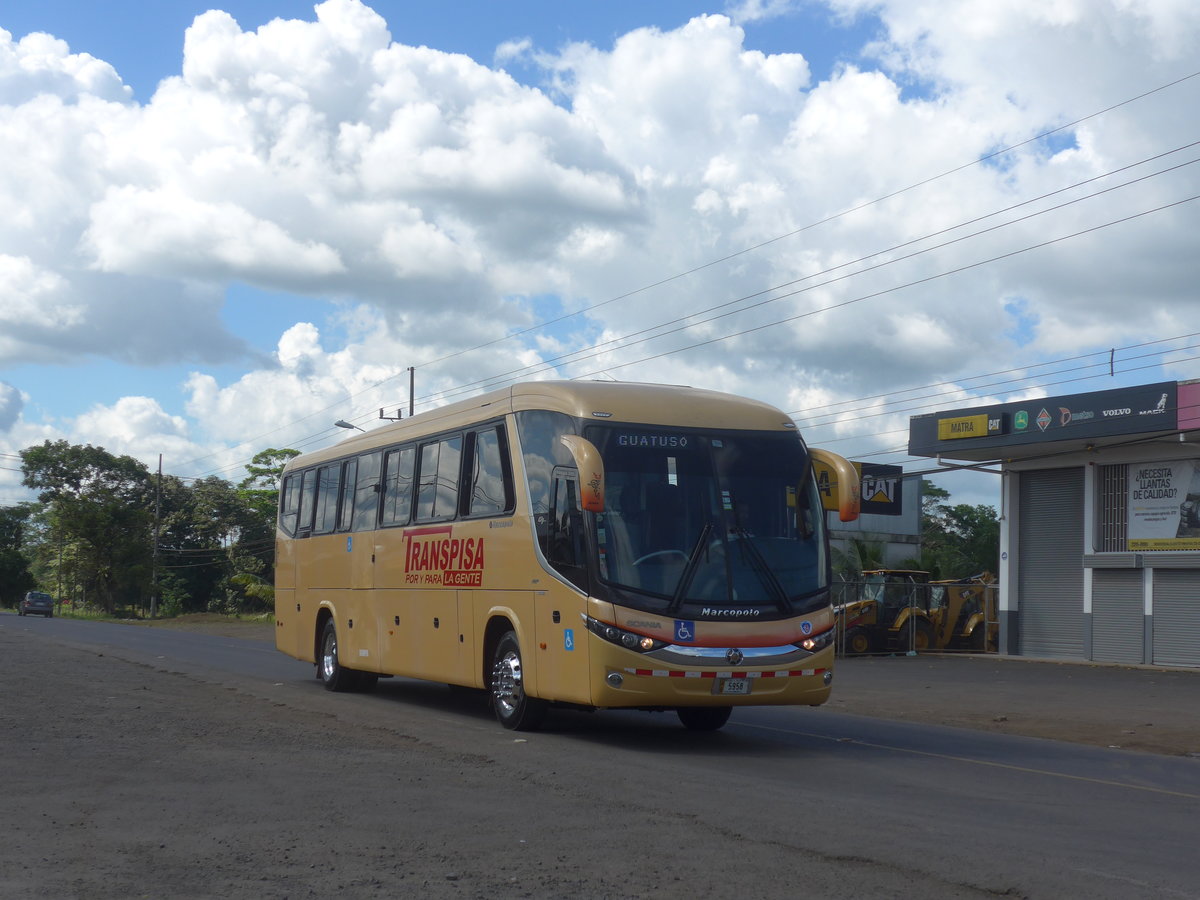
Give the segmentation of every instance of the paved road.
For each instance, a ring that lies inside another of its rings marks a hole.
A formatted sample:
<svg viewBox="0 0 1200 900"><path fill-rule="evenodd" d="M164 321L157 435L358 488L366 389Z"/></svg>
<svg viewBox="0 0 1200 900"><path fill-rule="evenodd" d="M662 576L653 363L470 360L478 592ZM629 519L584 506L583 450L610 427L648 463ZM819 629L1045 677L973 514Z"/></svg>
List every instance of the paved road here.
<svg viewBox="0 0 1200 900"><path fill-rule="evenodd" d="M738 710L723 733L699 736L681 729L673 717L631 712L555 713L543 734L514 736L491 722L480 697L454 695L441 686L397 679L384 682L375 696L330 695L312 677L311 666L284 657L262 642L68 621L0 619L0 644L136 663L154 688L181 676L205 689L217 703L226 692L253 698L284 723L320 717L341 737L395 732L401 749L414 740L433 753L426 779L449 786L466 759L487 758L491 779L474 789L468 808L505 810L514 832L554 846L579 870L580 884L608 884L585 896L731 896L745 880L754 896L795 896L810 872L816 896L1200 897L1200 857L1183 849L1200 818L1200 760L1136 753L980 731L851 715L831 708ZM420 827L452 842L474 831L447 818L464 812L424 806ZM367 809L376 801L368 784L343 787L344 802ZM636 857L623 888L612 889L610 868L623 855ZM262 742L255 755L269 767L290 749ZM847 683L892 664L842 667ZM656 890L641 892L637 871L654 866ZM575 815L585 811L592 820L592 834L579 833ZM347 821L345 846L369 839ZM760 869L776 859L778 880L762 882ZM607 863L580 844L611 848ZM329 778L340 766L325 750ZM571 847L558 844L570 832Z"/></svg>

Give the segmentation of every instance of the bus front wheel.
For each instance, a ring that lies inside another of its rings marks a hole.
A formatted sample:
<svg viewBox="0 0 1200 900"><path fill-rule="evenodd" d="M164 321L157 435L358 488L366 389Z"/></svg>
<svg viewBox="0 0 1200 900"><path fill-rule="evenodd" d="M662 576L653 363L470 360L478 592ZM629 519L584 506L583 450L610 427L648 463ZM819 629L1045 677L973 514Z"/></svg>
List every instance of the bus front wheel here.
<svg viewBox="0 0 1200 900"><path fill-rule="evenodd" d="M491 673L490 693L492 708L500 724L509 730L528 731L535 730L542 724L547 708L547 702L527 696L525 690L520 646L515 633L510 631L502 636L496 646Z"/></svg>
<svg viewBox="0 0 1200 900"><path fill-rule="evenodd" d="M716 731L723 727L730 717L733 707L681 707L677 709L677 714L681 722L687 730L708 731Z"/></svg>

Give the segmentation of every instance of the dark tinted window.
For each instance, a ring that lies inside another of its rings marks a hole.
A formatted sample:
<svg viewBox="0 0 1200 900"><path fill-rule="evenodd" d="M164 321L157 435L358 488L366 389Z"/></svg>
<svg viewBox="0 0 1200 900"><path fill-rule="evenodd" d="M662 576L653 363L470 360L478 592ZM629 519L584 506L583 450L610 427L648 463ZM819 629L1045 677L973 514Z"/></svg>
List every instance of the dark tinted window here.
<svg viewBox="0 0 1200 900"><path fill-rule="evenodd" d="M302 479L301 494L298 519L296 529L297 533L310 532L312 528L316 502L317 486L317 472L314 468L303 473Z"/></svg>
<svg viewBox="0 0 1200 900"><path fill-rule="evenodd" d="M295 533L299 514L301 479L299 475L290 475L285 478L280 497L280 528L289 535Z"/></svg>
<svg viewBox="0 0 1200 900"><path fill-rule="evenodd" d="M386 526L406 524L410 521L413 492L413 472L415 453L412 446L388 451L385 458L384 488L383 493L381 523Z"/></svg>
<svg viewBox="0 0 1200 900"><path fill-rule="evenodd" d="M352 527L354 531L372 530L376 527L381 489L380 476L380 467L382 459L382 451L359 456L356 473Z"/></svg>
<svg viewBox="0 0 1200 900"><path fill-rule="evenodd" d="M340 463L320 467L317 482L316 514L313 526L314 533L328 533L334 531L336 523L341 467Z"/></svg>
<svg viewBox="0 0 1200 900"><path fill-rule="evenodd" d="M338 523L338 530L343 531L350 529L353 517L355 492L358 467L358 459L349 459L343 463L342 477L340 511Z"/></svg>
<svg viewBox="0 0 1200 900"><path fill-rule="evenodd" d="M474 442L468 514L474 516L502 514L512 508L512 486L508 477L505 457L506 447L502 439L500 427L492 427L478 432L474 435Z"/></svg>
<svg viewBox="0 0 1200 900"><path fill-rule="evenodd" d="M462 437L456 436L423 445L421 449L419 482L416 515L418 520L428 521L455 517L457 510L458 489L462 444Z"/></svg>

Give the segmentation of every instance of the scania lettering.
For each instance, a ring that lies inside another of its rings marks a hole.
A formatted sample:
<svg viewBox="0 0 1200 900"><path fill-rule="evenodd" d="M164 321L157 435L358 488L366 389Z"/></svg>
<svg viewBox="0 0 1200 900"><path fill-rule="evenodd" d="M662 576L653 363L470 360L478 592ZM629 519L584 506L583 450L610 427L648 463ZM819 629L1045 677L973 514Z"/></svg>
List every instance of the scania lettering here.
<svg viewBox="0 0 1200 900"><path fill-rule="evenodd" d="M720 729L736 705L820 705L831 695L834 627L825 517L812 466L819 459L844 522L857 516L859 478L843 458L809 447L783 412L757 401L683 387L608 383L540 382L516 386L380 427L291 461L283 475L277 533L276 646L284 653L315 664L318 677L333 691L370 690L380 677L401 676L484 689L500 725L521 730L537 728L549 708L672 710L690 729Z"/></svg>

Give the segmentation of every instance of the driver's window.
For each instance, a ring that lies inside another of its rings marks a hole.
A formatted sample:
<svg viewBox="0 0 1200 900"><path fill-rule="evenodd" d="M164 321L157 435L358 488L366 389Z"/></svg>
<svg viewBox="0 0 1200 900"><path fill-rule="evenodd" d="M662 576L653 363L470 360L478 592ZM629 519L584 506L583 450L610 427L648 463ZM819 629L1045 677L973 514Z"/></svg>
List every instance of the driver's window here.
<svg viewBox="0 0 1200 900"><path fill-rule="evenodd" d="M584 540L584 518L579 500L578 475L574 469L556 467L553 474L550 502L549 527L543 539L543 553L554 568L574 583L586 589L586 554Z"/></svg>
<svg viewBox="0 0 1200 900"><path fill-rule="evenodd" d="M577 566L583 563L582 516L578 498L578 485L576 475L556 469L551 504L551 525L546 553L549 560L558 565Z"/></svg>

